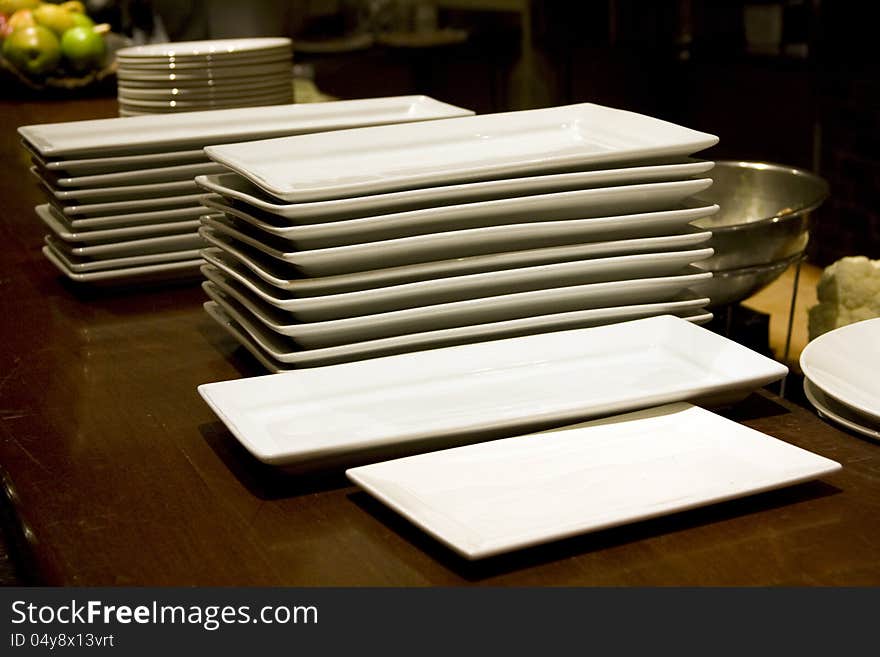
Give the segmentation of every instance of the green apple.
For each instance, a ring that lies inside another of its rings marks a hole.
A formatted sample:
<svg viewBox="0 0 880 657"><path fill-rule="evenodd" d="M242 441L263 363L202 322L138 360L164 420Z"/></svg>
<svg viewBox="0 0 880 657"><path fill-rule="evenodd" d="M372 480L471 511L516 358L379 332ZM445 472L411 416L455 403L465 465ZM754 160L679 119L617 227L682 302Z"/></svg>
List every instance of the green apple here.
<svg viewBox="0 0 880 657"><path fill-rule="evenodd" d="M19 70L32 75L42 75L53 71L58 65L61 55L59 40L51 30L40 25L36 25L15 30L6 38L3 44L3 56Z"/></svg>
<svg viewBox="0 0 880 657"><path fill-rule="evenodd" d="M59 38L69 29L75 26L75 13L67 10L58 5L43 3L33 10L34 17L37 23L53 31Z"/></svg>
<svg viewBox="0 0 880 657"><path fill-rule="evenodd" d="M103 36L91 27L77 26L69 29L63 34L60 44L62 54L73 70L82 71L100 67L105 56L106 48Z"/></svg>
<svg viewBox="0 0 880 657"><path fill-rule="evenodd" d="M76 12L74 12L71 14L74 20L74 27L82 27L93 28L95 25L93 20L85 14Z"/></svg>

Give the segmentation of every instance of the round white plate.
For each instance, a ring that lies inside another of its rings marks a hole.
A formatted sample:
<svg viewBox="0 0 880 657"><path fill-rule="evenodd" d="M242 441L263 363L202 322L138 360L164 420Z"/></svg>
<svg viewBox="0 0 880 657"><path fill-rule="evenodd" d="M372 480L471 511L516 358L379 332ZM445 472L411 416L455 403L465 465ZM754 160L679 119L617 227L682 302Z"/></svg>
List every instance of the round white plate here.
<svg viewBox="0 0 880 657"><path fill-rule="evenodd" d="M292 92L246 97L235 97L210 99L188 102L174 100L163 102L131 102L120 100L118 105L122 108L138 111L163 111L174 112L224 108L240 106L268 105L272 104L291 103L293 99Z"/></svg>
<svg viewBox="0 0 880 657"><path fill-rule="evenodd" d="M274 48L290 48L292 44L291 39L280 37L262 37L260 38L246 38L188 41L136 46L120 49L116 55L121 59L130 59L184 57L203 57L210 55L256 52Z"/></svg>
<svg viewBox="0 0 880 657"><path fill-rule="evenodd" d="M809 342L802 352L799 362L804 375L829 396L859 413L865 414L880 423L880 334L880 317L847 325L828 332Z"/></svg>
<svg viewBox="0 0 880 657"><path fill-rule="evenodd" d="M880 439L880 429L873 429L862 424L866 420L857 417L845 406L838 403L832 398L824 394L825 393L805 376L803 386L804 393L808 400L816 409L820 416L824 417L862 435L876 439Z"/></svg>
<svg viewBox="0 0 880 657"><path fill-rule="evenodd" d="M219 68L234 66L288 62L292 62L291 53L281 51L277 53L271 53L258 56L254 55L246 57L227 58L217 59L218 58L185 61L171 60L130 63L126 62L118 62L118 71L129 72L157 73L161 72L178 70L182 71L205 68L203 67Z"/></svg>
<svg viewBox="0 0 880 657"><path fill-rule="evenodd" d="M286 75L271 76L266 79L256 79L244 77L198 80L172 81L162 83L135 81L120 81L118 85L118 91L148 91L158 93L178 91L210 92L220 90L224 91L232 89L238 90L257 89L284 83L292 84L292 79Z"/></svg>
<svg viewBox="0 0 880 657"><path fill-rule="evenodd" d="M207 89L185 89L175 88L171 90L118 89L118 98L127 102L162 101L178 100L197 101L204 99L233 98L263 95L286 92L291 92L292 86L291 81L285 80L281 82L258 87L234 88L215 87Z"/></svg>
<svg viewBox="0 0 880 657"><path fill-rule="evenodd" d="M252 80L256 78L263 79L286 76L292 78L292 66L288 61L277 64L265 65L251 65L220 67L209 67L181 72L161 73L125 71L120 70L117 74L119 80L163 83L185 81L204 81L214 79L223 79L244 77Z"/></svg>

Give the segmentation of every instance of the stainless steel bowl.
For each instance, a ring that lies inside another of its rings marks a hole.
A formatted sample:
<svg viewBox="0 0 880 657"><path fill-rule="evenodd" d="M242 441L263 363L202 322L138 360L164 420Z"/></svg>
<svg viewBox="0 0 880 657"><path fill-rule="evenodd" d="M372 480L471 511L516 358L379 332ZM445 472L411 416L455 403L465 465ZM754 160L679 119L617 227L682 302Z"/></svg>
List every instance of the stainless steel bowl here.
<svg viewBox="0 0 880 657"><path fill-rule="evenodd" d="M709 245L716 250L713 257L699 263L700 267L713 271L716 276L701 291L710 297L712 307L738 302L752 295L778 278L788 265L802 255L807 245L812 224L811 213L822 204L829 194L828 183L819 176L803 170L772 163L737 161L718 161L709 175L713 180L712 186L695 197L702 203L715 203L721 207L717 214L693 222L700 227L713 232Z"/></svg>

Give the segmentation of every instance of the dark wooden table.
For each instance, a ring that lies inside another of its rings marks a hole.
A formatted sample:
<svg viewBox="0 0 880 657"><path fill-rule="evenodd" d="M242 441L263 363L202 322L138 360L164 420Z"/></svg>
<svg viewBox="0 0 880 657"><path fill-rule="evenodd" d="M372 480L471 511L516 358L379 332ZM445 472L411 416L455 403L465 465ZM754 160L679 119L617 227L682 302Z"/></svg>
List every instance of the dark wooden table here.
<svg viewBox="0 0 880 657"><path fill-rule="evenodd" d="M37 582L55 585L530 585L880 585L880 445L837 430L805 409L762 390L731 410L729 415L755 428L843 463L843 470L820 481L569 540L474 564L464 561L349 484L340 471L307 478L279 474L255 461L244 451L196 393L198 384L263 373L257 364L205 315L199 285L113 291L77 287L63 279L39 253L44 230L31 209L42 200L15 132L17 125L115 115L113 99L45 102L0 101L0 339L0 457L15 530L25 541L32 575Z"/></svg>

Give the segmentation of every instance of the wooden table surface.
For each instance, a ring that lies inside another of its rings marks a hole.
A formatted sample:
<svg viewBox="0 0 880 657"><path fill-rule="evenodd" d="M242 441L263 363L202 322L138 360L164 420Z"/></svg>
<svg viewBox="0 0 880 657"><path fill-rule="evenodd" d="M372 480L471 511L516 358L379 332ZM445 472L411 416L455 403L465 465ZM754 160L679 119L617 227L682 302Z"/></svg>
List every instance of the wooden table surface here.
<svg viewBox="0 0 880 657"><path fill-rule="evenodd" d="M808 411L762 390L725 413L750 426L843 463L843 470L820 481L543 546L481 562L464 561L355 488L337 471L307 478L281 474L251 459L197 394L198 384L264 373L257 364L205 315L198 285L120 291L83 289L64 280L39 253L44 231L32 210L42 200L14 131L18 125L115 115L115 101L109 99L37 103L0 101L0 200L0 459L5 485L37 582L56 585L382 585L392 586L525 585L880 585L880 445L838 430Z"/></svg>

